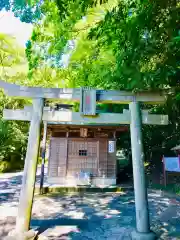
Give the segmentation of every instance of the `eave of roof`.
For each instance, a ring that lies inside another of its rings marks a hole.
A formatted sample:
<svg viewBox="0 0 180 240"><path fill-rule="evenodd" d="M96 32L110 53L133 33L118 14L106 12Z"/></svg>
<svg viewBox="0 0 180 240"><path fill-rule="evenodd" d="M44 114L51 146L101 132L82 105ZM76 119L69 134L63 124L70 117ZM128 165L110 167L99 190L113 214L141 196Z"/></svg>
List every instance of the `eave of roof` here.
<svg viewBox="0 0 180 240"><path fill-rule="evenodd" d="M180 145L176 145L178 146L173 147L171 150L180 150Z"/></svg>
<svg viewBox="0 0 180 240"><path fill-rule="evenodd" d="M82 123L78 123L66 122L48 122L48 125L67 125L78 126L82 126L80 125L85 126L103 126L101 127L106 126L118 127L122 126L123 128L124 124L123 126L119 124L101 124L97 123L99 124L95 123L84 123L86 124Z"/></svg>

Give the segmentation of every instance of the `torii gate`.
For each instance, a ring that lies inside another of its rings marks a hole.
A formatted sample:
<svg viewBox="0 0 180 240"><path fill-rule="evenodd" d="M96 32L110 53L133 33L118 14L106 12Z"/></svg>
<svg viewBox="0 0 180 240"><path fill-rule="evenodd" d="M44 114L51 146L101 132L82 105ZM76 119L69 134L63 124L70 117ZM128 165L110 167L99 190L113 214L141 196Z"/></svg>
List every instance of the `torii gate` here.
<svg viewBox="0 0 180 240"><path fill-rule="evenodd" d="M152 240L156 238L155 234L150 231L149 214L147 196L147 191L145 181L144 160L144 156L142 140L142 123L145 124L168 125L168 115L162 115L148 114L147 110L140 111L140 103L142 102L152 104L161 104L166 101L166 97L158 93L143 92L135 94L125 91L101 90L97 90L89 88L73 89L45 88L20 86L0 81L0 87L4 89L5 93L9 96L23 98L33 98L33 103L31 107L26 107L22 110L10 110L4 109L3 118L9 120L16 120L31 121L30 125L28 143L24 169L23 179L19 203L18 214L16 221L16 233L18 237L29 231L34 193L37 164L39 145L41 121L56 121L75 123L107 123L130 124L133 165L134 190L135 194L136 220L136 230L132 235L132 239L141 240ZM76 101L80 101L80 113L71 112L53 111L47 110L44 106L44 99L56 99ZM96 106L97 102L109 103L129 104L129 110L124 110L123 114L113 114L113 113L106 115L106 113L98 114L96 112Z"/></svg>

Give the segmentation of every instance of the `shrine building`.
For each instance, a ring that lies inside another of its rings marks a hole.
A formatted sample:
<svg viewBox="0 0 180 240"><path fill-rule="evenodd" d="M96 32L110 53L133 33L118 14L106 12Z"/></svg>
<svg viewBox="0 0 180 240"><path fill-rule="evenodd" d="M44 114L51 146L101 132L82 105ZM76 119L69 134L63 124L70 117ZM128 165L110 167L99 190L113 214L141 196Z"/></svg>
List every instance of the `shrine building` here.
<svg viewBox="0 0 180 240"><path fill-rule="evenodd" d="M50 184L61 185L65 186L68 185L72 186L79 185L88 185L90 184L95 186L102 185L116 185L116 139L122 131L127 131L127 127L114 124L106 124L102 125L94 124L84 124L79 125L56 122L48 122L47 126L49 135L49 143L48 166L47 182Z"/></svg>

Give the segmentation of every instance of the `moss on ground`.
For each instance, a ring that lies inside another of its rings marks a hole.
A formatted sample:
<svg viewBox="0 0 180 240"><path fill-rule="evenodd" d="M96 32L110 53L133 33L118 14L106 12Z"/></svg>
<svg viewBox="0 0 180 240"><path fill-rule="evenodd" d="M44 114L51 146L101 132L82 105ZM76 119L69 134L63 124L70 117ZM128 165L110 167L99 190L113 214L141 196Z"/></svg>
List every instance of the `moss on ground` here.
<svg viewBox="0 0 180 240"><path fill-rule="evenodd" d="M151 184L150 188L160 190L167 191L167 192L175 194L180 195L180 184L169 184L166 186L165 186L161 184Z"/></svg>
<svg viewBox="0 0 180 240"><path fill-rule="evenodd" d="M120 193L124 192L123 188L117 187L111 188L107 188L89 187L53 187L55 188L44 187L42 196L52 195L62 194L60 195L69 194L76 194L93 193L111 193L115 192ZM37 196L38 195L41 196L39 193L39 188L36 188L35 192Z"/></svg>

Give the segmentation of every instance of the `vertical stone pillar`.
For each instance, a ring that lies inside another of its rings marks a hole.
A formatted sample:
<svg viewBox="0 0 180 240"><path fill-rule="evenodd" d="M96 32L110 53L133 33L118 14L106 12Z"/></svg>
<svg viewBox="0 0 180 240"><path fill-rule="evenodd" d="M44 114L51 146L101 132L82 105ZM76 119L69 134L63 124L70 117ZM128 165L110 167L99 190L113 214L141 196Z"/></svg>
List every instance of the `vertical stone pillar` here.
<svg viewBox="0 0 180 240"><path fill-rule="evenodd" d="M142 125L141 112L140 107L138 102L131 102L130 105L131 122L130 126L131 134L131 140L132 156L133 168L134 190L135 196L136 218L136 231L132 233L132 239L137 240L143 240L156 239L155 234L151 232L150 231L149 214L148 207L147 192L145 180L144 159L144 155L142 137Z"/></svg>
<svg viewBox="0 0 180 240"><path fill-rule="evenodd" d="M23 178L21 191L20 196L19 204L18 213L16 221L16 232L20 234L22 233L22 234L28 231L30 226L31 215L32 209L33 200L35 184L36 174L37 165L39 149L40 132L42 117L44 103L44 99L34 99L33 101L33 105L32 118L31 120L29 134L28 143L25 162Z"/></svg>
<svg viewBox="0 0 180 240"><path fill-rule="evenodd" d="M44 172L46 152L46 148L47 132L47 123L45 120L44 125L43 137L42 144L42 149L41 158L42 156L41 170L40 185L40 194L43 194L43 190L44 178Z"/></svg>

